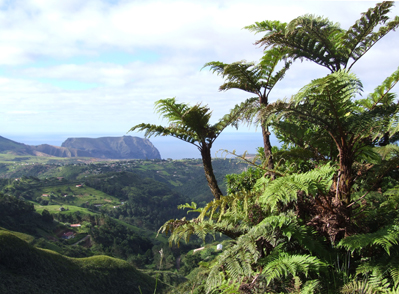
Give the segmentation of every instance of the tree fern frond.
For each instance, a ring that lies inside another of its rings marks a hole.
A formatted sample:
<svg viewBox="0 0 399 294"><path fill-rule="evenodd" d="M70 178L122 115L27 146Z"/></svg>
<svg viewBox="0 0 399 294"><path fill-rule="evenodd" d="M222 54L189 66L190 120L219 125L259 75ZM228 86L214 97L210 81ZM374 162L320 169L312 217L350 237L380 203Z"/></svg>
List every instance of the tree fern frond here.
<svg viewBox="0 0 399 294"><path fill-rule="evenodd" d="M267 21L257 22L253 25L245 26L244 28L252 32L255 32L255 34L259 33L263 33L267 34L264 36L269 36L269 35L277 33L281 33L285 34L287 23L282 22L278 21L273 21L265 20Z"/></svg>
<svg viewBox="0 0 399 294"><path fill-rule="evenodd" d="M389 145L374 148L374 151L379 154L382 158L384 160L388 160L397 157L399 157L399 146L392 144L387 144Z"/></svg>
<svg viewBox="0 0 399 294"><path fill-rule="evenodd" d="M398 83L399 79L399 68L395 71L382 82L382 84L375 88L373 93L370 93L366 99L361 99L356 102L370 110L377 106L379 104L385 105L389 105L393 103L393 101L397 94L390 93L393 87Z"/></svg>
<svg viewBox="0 0 399 294"><path fill-rule="evenodd" d="M305 282L305 283L302 287L300 294L313 294L317 292L317 293L321 293L319 292L320 284L321 284L319 280L309 280Z"/></svg>
<svg viewBox="0 0 399 294"><path fill-rule="evenodd" d="M398 245L399 239L399 232L396 226L389 226L372 233L363 234L359 234L347 237L341 240L337 246L352 251L359 251L363 250L368 247L373 246L380 246L390 255L390 248L395 245Z"/></svg>
<svg viewBox="0 0 399 294"><path fill-rule="evenodd" d="M384 2L376 4L376 6L363 13L360 19L351 27L347 30L340 43L342 49L346 49L350 54L348 57L352 58L356 62L361 57L378 41L391 31L396 29L399 25L399 18L397 17L393 20L388 22L389 18L387 15L393 6L393 1L384 1ZM378 31L373 31L378 27Z"/></svg>
<svg viewBox="0 0 399 294"><path fill-rule="evenodd" d="M271 211L273 211L279 202L285 205L293 201L296 201L298 192L303 191L308 195L312 195L314 196L321 191L325 193L329 190L332 183L332 179L336 169L329 164L327 164L319 168L306 173L289 175L284 177L278 178L267 185L258 201ZM262 180L258 182L260 186Z"/></svg>
<svg viewBox="0 0 399 294"><path fill-rule="evenodd" d="M240 283L234 280L230 279L224 279L217 285L219 286L211 290L210 294L214 293L217 294L234 294L238 293L239 289Z"/></svg>
<svg viewBox="0 0 399 294"><path fill-rule="evenodd" d="M355 280L348 283L343 286L340 293L345 294L372 294L381 293L380 291L380 287L375 287L366 281L357 281Z"/></svg>
<svg viewBox="0 0 399 294"><path fill-rule="evenodd" d="M255 43L268 48L274 48L278 47L283 48L288 51L287 56L293 59L307 59L327 68L332 72L342 69L349 69L376 43L387 34L391 31L399 27L399 17L395 17L391 22L387 15L393 5L393 1L384 1L362 14L360 19L352 26L347 30L341 29L339 25L325 18L312 15L306 15L295 18L288 24L270 21L258 22L245 28L256 33L264 33L264 37L259 40Z"/></svg>
<svg viewBox="0 0 399 294"><path fill-rule="evenodd" d="M179 205L178 206L177 208L180 209L191 209L187 211L187 213L194 212L202 213L200 212L204 209L202 208L197 208L197 204L195 202L191 202L191 204L188 203Z"/></svg>
<svg viewBox="0 0 399 294"><path fill-rule="evenodd" d="M397 289L399 285L399 265L396 264L396 267L390 267L389 270L390 276L392 277L394 284L394 285Z"/></svg>
<svg viewBox="0 0 399 294"><path fill-rule="evenodd" d="M213 127L216 131L215 133L219 134L228 126L232 126L237 128L240 120L243 120L243 114L247 113L253 108L253 104L256 103L257 99L255 98L250 98L237 105L232 109L231 108L230 112L221 118Z"/></svg>
<svg viewBox="0 0 399 294"><path fill-rule="evenodd" d="M155 111L161 115L159 116L166 119L171 123L178 123L182 121L183 113L187 111L190 107L186 104L182 103L176 103L176 99L174 98L169 98L165 99L161 99L155 102Z"/></svg>
<svg viewBox="0 0 399 294"><path fill-rule="evenodd" d="M266 277L267 284L270 284L273 280L278 279L282 279L290 275L295 276L299 273L304 274L306 277L310 271L318 273L321 268L326 266L326 264L322 262L316 257L308 255L294 255L282 254L277 258L269 262L264 266L263 270L262 275Z"/></svg>

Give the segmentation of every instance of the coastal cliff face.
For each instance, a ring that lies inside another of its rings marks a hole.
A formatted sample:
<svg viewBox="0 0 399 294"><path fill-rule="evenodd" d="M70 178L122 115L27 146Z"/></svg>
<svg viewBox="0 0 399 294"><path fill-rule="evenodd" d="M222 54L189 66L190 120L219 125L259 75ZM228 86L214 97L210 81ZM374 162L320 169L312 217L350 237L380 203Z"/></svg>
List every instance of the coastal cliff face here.
<svg viewBox="0 0 399 294"><path fill-rule="evenodd" d="M127 136L117 137L87 138L69 138L64 142L62 143L61 147L72 148L81 151L88 152L91 156L89 157L116 159L161 159L160 153L149 140L137 137Z"/></svg>
<svg viewBox="0 0 399 294"><path fill-rule="evenodd" d="M118 137L86 138L69 138L64 142L63 142L61 147L45 144L35 146L18 143L0 136L0 153L11 153L17 155L49 156L60 157L92 157L104 159L161 159L160 153L149 140L137 137L128 136Z"/></svg>

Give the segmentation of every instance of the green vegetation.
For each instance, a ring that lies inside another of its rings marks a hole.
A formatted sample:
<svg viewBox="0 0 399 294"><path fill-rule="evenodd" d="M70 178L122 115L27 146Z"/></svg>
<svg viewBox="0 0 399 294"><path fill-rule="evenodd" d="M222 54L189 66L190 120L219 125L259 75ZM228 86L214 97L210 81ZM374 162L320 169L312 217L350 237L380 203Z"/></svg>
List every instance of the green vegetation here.
<svg viewBox="0 0 399 294"><path fill-rule="evenodd" d="M11 162L18 164L30 165L35 164L50 164L54 162L60 162L64 163L73 164L80 163L85 161L89 161L91 159L81 158L73 158L51 157L45 157L29 155L17 155L10 153L0 153L0 163L7 164Z"/></svg>
<svg viewBox="0 0 399 294"><path fill-rule="evenodd" d="M4 195L0 195L0 224L2 231L11 232L27 241L30 245L36 248L48 249L68 257L83 258L100 255L107 255L125 260L135 267L143 269L152 277L171 285L177 285L186 279L176 271L177 260L183 257L190 250L200 246L199 240L184 246L169 249L167 237L161 236L156 237L156 231L163 222L177 215L185 216L185 212L177 209L177 205L188 200L176 192L180 189L188 192L192 199L201 199L204 203L212 198L204 176L200 160L168 161L139 161L135 160L92 164L67 164L55 162L47 165L36 165L41 168L32 169L32 165L18 165L21 177L0 179L0 185ZM246 165L234 160L216 159L217 175L221 180L226 173L242 170ZM165 253L162 270L159 270L159 252L162 248ZM63 239L64 233L73 233L74 238ZM81 224L81 227L70 227L69 224ZM193 182L197 184L198 190L191 186ZM25 177L24 171L30 175ZM27 280L35 277L30 275Z"/></svg>
<svg viewBox="0 0 399 294"><path fill-rule="evenodd" d="M35 205L35 210L39 213L41 213L45 210L49 211L51 214L55 214L60 213L64 215L72 215L77 213L75 212L79 212L83 214L93 215L97 214L91 211L86 208L83 208L75 206L70 206L68 205L64 207L63 205L49 205L43 206L39 205ZM66 210L61 211L59 210L63 208Z"/></svg>
<svg viewBox="0 0 399 294"><path fill-rule="evenodd" d="M271 126L283 144L282 149L272 148L276 165L271 169L270 158L260 149L262 163L241 174L228 177L228 193L202 207L193 202L180 207L199 214L196 218L170 220L161 227L160 232L170 234L170 244L178 244L194 235L203 239L221 233L233 239L220 255L207 263L203 263L188 276L189 281L179 287L188 293L192 284L191 293L397 293L399 288L398 270L399 244L399 218L398 205L399 177L397 171L399 160L399 149L396 143L399 137L399 108L396 95L390 92L399 81L399 69L390 75L365 98L359 99L356 95L364 90L362 83L350 69L382 37L399 26L399 16L390 21L387 15L394 2L382 2L370 9L347 31L327 19L310 15L299 17L287 24L276 21L266 21L247 27L253 31L266 34L258 43L274 50L281 50L288 61L305 58L329 69L332 73L305 85L292 99L261 106L258 110L258 120L265 126ZM229 65L209 63L228 80L221 88L239 88L240 81L229 72L238 64ZM248 70L249 65L239 64L241 69ZM232 77L235 84L229 87ZM271 52L265 50L265 57Z"/></svg>
<svg viewBox="0 0 399 294"><path fill-rule="evenodd" d="M256 115L259 113L260 109L269 105L269 97L272 90L276 85L284 76L290 66L291 62L284 60L284 65L280 70L276 71L283 58L286 53L284 48L275 48L266 52L259 64L249 63L243 61L227 64L220 62L208 62L204 67L209 66L211 70L226 79L224 84L219 87L219 91L226 91L232 89L238 89L258 96L248 100L250 104L245 113L241 114L241 118L249 122L253 122ZM268 169L274 170L274 162L272 154L272 146L270 140L270 134L268 126L265 122L263 117L256 121L261 127L263 139L263 147L264 155L268 160Z"/></svg>
<svg viewBox="0 0 399 294"><path fill-rule="evenodd" d="M0 182L4 195L0 195L0 291L39 293L45 291L64 293L79 291L94 293L149 293L167 291L174 293L397 293L399 289L399 146L399 104L392 89L399 81L399 69L386 78L371 94L360 99L357 94L363 91L363 84L351 70L355 63L389 32L399 27L399 16L391 20L386 16L394 2L376 3L348 31L325 18L308 15L296 18L288 24L275 21L257 23L247 28L258 33L265 33L258 43L270 49L258 65L243 63L226 64L215 62L206 64L227 79L220 89L238 89L259 94L257 99L247 100L242 112L227 117L218 124L209 126L210 110L199 104L193 107L167 99L158 101L158 110L173 123L166 128L143 123L133 128L147 131L147 135L173 135L206 150L206 160L165 161L128 161L68 165L57 163L30 166L3 164L0 169L4 177ZM244 163L239 165L237 160L215 160L209 165L211 145L226 125L254 119L262 125L264 138L267 142L269 125L283 144L281 149L266 143L254 158L239 156ZM312 81L290 99L268 103L269 92L283 76L289 64L299 58L304 58L330 69L330 74ZM169 245L164 235L153 241L154 230L160 226L159 232L169 236ZM287 63L281 71L274 73L275 67L284 58ZM231 172L222 189L216 181ZM204 166L207 177L199 177ZM211 192L202 191L208 183ZM216 244L224 245L222 250L216 250Z"/></svg>
<svg viewBox="0 0 399 294"><path fill-rule="evenodd" d="M175 98L160 99L155 103L156 111L162 115L162 117L168 120L169 125L166 127L143 123L132 127L129 131L145 131L145 137L158 136L171 136L196 146L200 152L206 178L210 189L215 199L219 201L222 192L217 182L212 166L211 149L214 142L227 126L233 126L237 127L238 119L243 111L244 111L251 105L250 100L238 105L215 124L210 124L211 114L211 110L206 106L202 106L198 104L194 106L190 106L184 103L177 103Z"/></svg>
<svg viewBox="0 0 399 294"><path fill-rule="evenodd" d="M69 258L49 250L34 248L24 241L20 239L10 232L0 231L0 243L1 247L0 256L0 266L1 272L0 293L72 293L76 292L93 293L139 293L140 289L143 293L154 293L155 287L158 293L162 293L162 290L167 286L158 280L157 285L155 279L139 271L125 261L105 256L96 256L85 258Z"/></svg>

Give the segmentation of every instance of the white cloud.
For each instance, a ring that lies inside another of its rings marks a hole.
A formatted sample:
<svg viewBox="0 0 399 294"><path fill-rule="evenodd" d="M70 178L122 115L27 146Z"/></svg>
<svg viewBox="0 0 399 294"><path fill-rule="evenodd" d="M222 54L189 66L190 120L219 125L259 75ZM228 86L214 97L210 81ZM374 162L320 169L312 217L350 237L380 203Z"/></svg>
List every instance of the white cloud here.
<svg viewBox="0 0 399 294"><path fill-rule="evenodd" d="M170 97L193 104L201 101L212 109L215 118L219 118L237 103L248 97L246 93L232 90L226 93L217 92L223 80L202 67L207 61L219 60L228 63L243 59L257 61L263 52L252 43L260 37L241 28L264 19L287 21L305 13L324 14L334 21L339 21L344 29L353 24L360 14L377 2L355 1L336 2L322 1L213 1L118 1L113 4L106 1L94 0L81 1L75 0L62 1L48 0L1 1L0 20L0 62L4 73L0 75L1 111L0 124L4 130L19 132L51 131L89 133L108 132L124 134L131 126L143 122L162 123L153 112L154 100ZM395 51L399 46L397 32L392 32L375 46L354 68L369 91L399 66L399 57ZM296 62L283 81L273 90L271 100L288 97L312 79L328 73L328 71L309 62ZM157 62L131 61L115 63L100 60L103 52L120 52L132 54L148 50L159 56ZM51 84L51 81L72 81L97 84L98 88L86 90L73 90L63 89ZM98 60L85 62L85 57L99 56ZM399 9L395 7L392 14L399 15ZM40 63L49 60L54 62L48 65ZM84 61L73 63L74 58L79 58ZM47 84L40 81L47 78Z"/></svg>
<svg viewBox="0 0 399 294"><path fill-rule="evenodd" d="M99 0L83 1L12 1L9 8L0 12L0 45L10 47L0 60L3 64L14 63L21 63L40 57L68 57L80 54L93 54L105 48L116 48L133 52L139 48L153 48L167 52L171 50L190 50L190 52L200 52L216 50L218 55L237 56L241 48L249 51L255 38L252 34L241 29L246 25L266 19L274 19L286 21L307 12L320 13L325 12L326 5L313 1L281 1L277 4L273 1L249 1L245 3L238 1L227 2L213 1L123 1L115 5ZM359 14L359 6L365 7L365 4L346 2L344 10L337 5L328 5L328 14L334 13L336 17L343 14L350 16L346 19L354 20Z"/></svg>

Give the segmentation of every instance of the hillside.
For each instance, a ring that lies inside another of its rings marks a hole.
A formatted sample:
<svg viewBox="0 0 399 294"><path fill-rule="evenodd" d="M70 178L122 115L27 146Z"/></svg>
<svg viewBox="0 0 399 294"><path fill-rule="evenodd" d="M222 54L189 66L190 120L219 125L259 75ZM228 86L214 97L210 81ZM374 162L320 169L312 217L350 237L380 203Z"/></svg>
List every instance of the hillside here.
<svg viewBox="0 0 399 294"><path fill-rule="evenodd" d="M7 151L12 152L15 154L22 155L31 154L27 151L29 150L29 146L21 143L18 143L8 139L1 136L0 137L0 153Z"/></svg>
<svg viewBox="0 0 399 294"><path fill-rule="evenodd" d="M118 259L106 256L96 256L85 258L70 258L49 250L35 248L19 238L10 232L4 231L0 231L0 268L1 275L0 284L0 293L119 293L154 293L155 287L158 294L166 286L160 282L156 283L155 279L137 270L126 262Z"/></svg>
<svg viewBox="0 0 399 294"><path fill-rule="evenodd" d="M91 155L90 157L117 159L161 159L160 153L152 144L149 140L130 136L124 136L122 137L116 137L88 138L69 138L61 145L62 147L73 148L82 151L86 151Z"/></svg>
<svg viewBox="0 0 399 294"><path fill-rule="evenodd" d="M32 150L36 151L36 155L38 155L37 151L38 152L45 154L49 156L60 157L92 157L90 153L86 151L73 148L69 148L56 146L45 144L40 144L42 145L34 146L30 146Z"/></svg>
<svg viewBox="0 0 399 294"><path fill-rule="evenodd" d="M113 287L113 276L121 272L127 281L137 268L168 285L176 287L187 280L183 277L197 267L199 262L215 255L214 249L204 255L192 256L186 254L191 250L201 247L202 241L194 236L190 239L190 243L169 247L167 236L161 235L155 238L156 230L169 219L195 216L193 214L187 215L187 211L176 209L179 204L194 201L203 202L212 197L205 179L201 160L140 160L69 164L64 160L30 164L22 160L3 164L5 173L0 181L1 191L4 195L0 195L0 230L3 236L8 232L26 241L30 247L26 251L28 256L18 255L30 265L23 269L13 265L24 261L10 259L0 262L1 279L5 281L0 283L0 293L21 293L25 287L29 293L39 293L49 289L50 293L57 293L53 283L43 279L46 275L53 280L62 280L57 286L66 288L58 293L70 293L76 289L63 280L72 280L84 291L90 293L103 293L93 286ZM235 160L215 159L214 164L220 183L226 173L242 171L247 165ZM91 281L97 268L108 280L102 283L90 282L83 288L83 279ZM117 279L118 285L131 288L130 293L140 293L136 288ZM44 267L61 274L48 275ZM141 285L142 293L154 293L155 286L150 287L152 292L144 291ZM65 239L63 234L74 234L73 238ZM105 293L125 293L116 290ZM22 285L17 284L18 279L24 280ZM12 250L16 250L23 245L16 245ZM17 256L7 249L10 256ZM0 248L5 247L0 239ZM163 249L163 257L158 253ZM111 268L104 272L103 267ZM80 224L73 228L71 224ZM222 242L219 236L216 242ZM161 293L157 286L157 293Z"/></svg>

